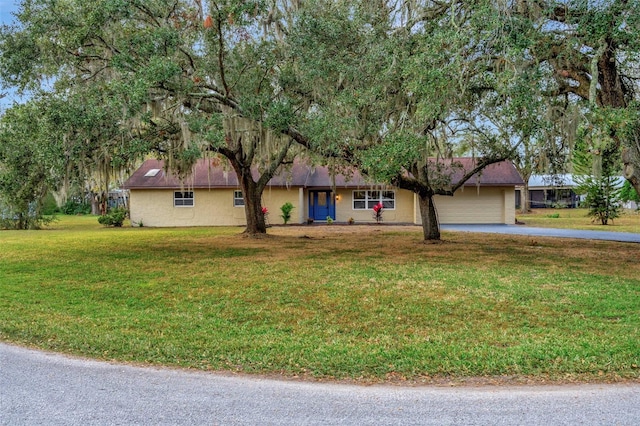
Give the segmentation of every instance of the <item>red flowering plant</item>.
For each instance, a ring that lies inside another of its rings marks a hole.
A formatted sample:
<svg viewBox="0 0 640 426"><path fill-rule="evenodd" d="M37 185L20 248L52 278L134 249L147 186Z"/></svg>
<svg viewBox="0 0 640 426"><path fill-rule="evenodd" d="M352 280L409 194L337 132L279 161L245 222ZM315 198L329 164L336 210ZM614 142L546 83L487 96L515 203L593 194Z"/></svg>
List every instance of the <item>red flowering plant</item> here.
<svg viewBox="0 0 640 426"><path fill-rule="evenodd" d="M373 218L377 221L375 222L379 223L382 221L383 205L381 202L380 202L373 207Z"/></svg>
<svg viewBox="0 0 640 426"><path fill-rule="evenodd" d="M268 215L268 211L267 207L262 207L262 209L261 210L263 215L266 216Z"/></svg>

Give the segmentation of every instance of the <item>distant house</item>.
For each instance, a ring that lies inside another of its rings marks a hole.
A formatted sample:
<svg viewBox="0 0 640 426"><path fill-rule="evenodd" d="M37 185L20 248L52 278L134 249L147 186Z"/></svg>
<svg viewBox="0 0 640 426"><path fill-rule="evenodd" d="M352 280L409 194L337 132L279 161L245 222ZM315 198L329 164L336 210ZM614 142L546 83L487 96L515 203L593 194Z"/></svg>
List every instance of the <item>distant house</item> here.
<svg viewBox="0 0 640 426"><path fill-rule="evenodd" d="M368 182L357 171L348 177L341 175L332 176L326 167L312 166L298 162L271 180L264 192L262 203L269 210L268 223L281 225L280 207L288 201L294 205L291 223L306 223L309 218L317 222L327 221L346 222L352 219L357 223L374 223L373 206L381 202L384 206L383 221L387 223L421 224L418 199L412 192L385 185ZM131 222L154 227L198 226L240 226L245 224L244 201L235 173L232 169L226 170L209 160L202 159L198 161L191 176L182 182L166 171L162 161L148 159L125 183L122 188L130 190L129 203ZM479 176L475 176L451 197L436 196L436 206L441 223L511 224L515 222L515 186L524 183L514 167L509 161L488 166ZM472 165L472 158L455 159L461 162L469 169Z"/></svg>
<svg viewBox="0 0 640 426"><path fill-rule="evenodd" d="M580 197L576 194L575 189L577 186L571 174L560 174L556 175L534 175L529 178L528 184L529 192L529 204L530 208L543 208L558 207L577 208L580 202ZM522 188L517 188L516 199L519 202L516 208L520 208Z"/></svg>
<svg viewBox="0 0 640 426"><path fill-rule="evenodd" d="M534 175L530 177L528 182L529 194L529 204L530 208L575 208L579 207L583 197L576 193L578 185L572 174L558 174L556 175ZM516 208L520 208L521 202L522 187L516 187ZM617 184L621 187L625 179L621 177L617 179Z"/></svg>

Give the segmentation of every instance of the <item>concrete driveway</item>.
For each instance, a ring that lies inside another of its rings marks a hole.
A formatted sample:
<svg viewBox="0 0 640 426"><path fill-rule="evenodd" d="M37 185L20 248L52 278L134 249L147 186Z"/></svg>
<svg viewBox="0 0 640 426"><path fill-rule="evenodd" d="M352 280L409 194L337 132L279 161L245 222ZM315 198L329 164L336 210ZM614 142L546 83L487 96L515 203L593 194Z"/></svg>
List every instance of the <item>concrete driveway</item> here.
<svg viewBox="0 0 640 426"><path fill-rule="evenodd" d="M490 233L500 234L523 235L545 237L554 237L584 239L616 241L621 242L640 243L640 233L628 233L604 231L594 231L531 227L520 225L442 225L440 229L445 230L465 232Z"/></svg>
<svg viewBox="0 0 640 426"><path fill-rule="evenodd" d="M166 369L135 367L74 358L22 348L0 343L0 425L302 425L635 425L640 424L640 384L512 387L436 387L360 386L297 382Z"/></svg>

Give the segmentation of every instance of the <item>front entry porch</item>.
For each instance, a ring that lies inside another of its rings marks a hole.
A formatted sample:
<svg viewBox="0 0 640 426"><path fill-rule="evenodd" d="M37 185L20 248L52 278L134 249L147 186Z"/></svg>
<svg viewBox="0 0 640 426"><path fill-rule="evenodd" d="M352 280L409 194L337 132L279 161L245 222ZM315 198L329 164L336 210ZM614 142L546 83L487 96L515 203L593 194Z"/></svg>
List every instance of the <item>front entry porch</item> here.
<svg viewBox="0 0 640 426"><path fill-rule="evenodd" d="M332 221L336 219L336 212L335 195L333 191L329 190L313 190L309 192L309 206L308 204L309 217L316 221L327 221L329 217Z"/></svg>

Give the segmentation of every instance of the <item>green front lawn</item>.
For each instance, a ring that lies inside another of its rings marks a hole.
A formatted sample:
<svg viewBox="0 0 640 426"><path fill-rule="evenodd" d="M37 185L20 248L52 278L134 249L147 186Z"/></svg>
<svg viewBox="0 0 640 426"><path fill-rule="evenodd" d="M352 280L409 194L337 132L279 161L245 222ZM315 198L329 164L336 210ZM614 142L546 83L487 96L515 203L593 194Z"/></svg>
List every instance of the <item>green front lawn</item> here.
<svg viewBox="0 0 640 426"><path fill-rule="evenodd" d="M529 213L523 214L517 211L516 216L518 221L523 222L528 226L587 230L640 233L640 214L632 210L624 210L619 218L616 218L607 225L601 225L599 221L594 221L588 215L588 209L532 209Z"/></svg>
<svg viewBox="0 0 640 426"><path fill-rule="evenodd" d="M442 244L423 244L419 227L370 226L272 227L267 238L253 239L239 235L241 228L192 228L188 229L102 228L93 217L63 217L46 231L0 231L0 340L101 359L215 370L364 381L425 381L507 376L516 380L637 380L640 376L640 245L618 243L444 232Z"/></svg>

